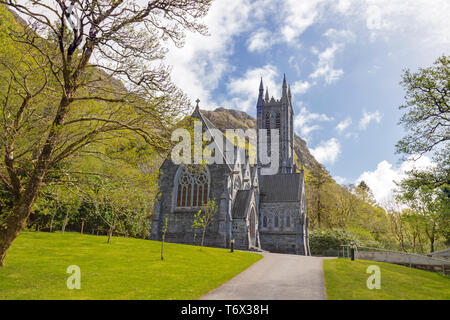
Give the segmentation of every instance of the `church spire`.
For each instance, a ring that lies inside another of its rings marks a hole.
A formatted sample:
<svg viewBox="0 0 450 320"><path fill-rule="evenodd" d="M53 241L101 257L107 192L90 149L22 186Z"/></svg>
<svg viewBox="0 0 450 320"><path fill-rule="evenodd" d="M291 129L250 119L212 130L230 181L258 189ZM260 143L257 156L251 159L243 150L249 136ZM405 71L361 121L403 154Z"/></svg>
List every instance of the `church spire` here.
<svg viewBox="0 0 450 320"><path fill-rule="evenodd" d="M283 78L282 93L282 97L286 97L287 95L287 89L286 78L285 73Z"/></svg>
<svg viewBox="0 0 450 320"><path fill-rule="evenodd" d="M265 100L267 102L269 102L269 96L268 87L266 87Z"/></svg>
<svg viewBox="0 0 450 320"><path fill-rule="evenodd" d="M262 113L263 99L264 90L262 76L261 79L259 89L259 93L257 103L257 114L261 114Z"/></svg>
<svg viewBox="0 0 450 320"><path fill-rule="evenodd" d="M288 95L290 101L291 99L291 93L290 84L288 87Z"/></svg>

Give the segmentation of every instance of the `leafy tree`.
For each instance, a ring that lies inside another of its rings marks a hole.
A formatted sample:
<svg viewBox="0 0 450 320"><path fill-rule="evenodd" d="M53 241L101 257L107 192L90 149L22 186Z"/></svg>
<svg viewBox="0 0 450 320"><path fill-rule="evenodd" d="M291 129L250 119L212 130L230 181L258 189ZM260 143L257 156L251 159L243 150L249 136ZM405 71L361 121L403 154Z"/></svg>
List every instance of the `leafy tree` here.
<svg viewBox="0 0 450 320"><path fill-rule="evenodd" d="M400 122L409 133L396 144L396 151L416 159L429 152L433 152L433 160L437 165L430 170L412 170L409 174L412 183L418 187L423 186L449 188L450 182L450 67L450 56L441 56L435 61L433 66L426 68L422 68L414 74L409 70L405 70L401 84L406 88L406 104L399 108L408 111L401 117Z"/></svg>
<svg viewBox="0 0 450 320"><path fill-rule="evenodd" d="M210 225L217 211L217 207L215 201L211 198L206 204L203 209L199 210L194 216L194 218L193 225L194 229L200 228L202 229L202 233L201 246L205 245L204 244L204 240L207 227Z"/></svg>
<svg viewBox="0 0 450 320"><path fill-rule="evenodd" d="M417 72L413 73L409 70L405 70L401 84L406 88L406 104L399 108L407 110L400 120L400 123L409 131L408 135L399 141L396 146L397 152L409 155L422 155L433 150L444 148L442 151L448 152L450 136L450 57L446 56L442 56L437 59L432 67L422 68Z"/></svg>
<svg viewBox="0 0 450 320"><path fill-rule="evenodd" d="M8 29L9 42L16 52L20 52L18 62L10 59L1 64L0 75L5 77L6 89L0 92L3 110L1 120L0 145L3 164L0 168L0 179L4 188L10 193L12 201L2 208L0 236L0 266L3 266L7 250L24 227L39 192L43 186L64 181L65 174L48 175L52 171L59 171L61 162L90 155L106 160L109 155L97 149L118 139L145 141L147 147L163 153L170 148L170 131L180 113L188 104L184 95L170 82L169 69L160 63L166 51L163 42L169 39L179 46L183 44L184 29L205 34L206 28L196 21L208 12L211 0L149 1L32 1L26 6L12 0L0 2L17 11L32 23L28 26ZM15 57L10 50L1 57Z"/></svg>
<svg viewBox="0 0 450 320"><path fill-rule="evenodd" d="M329 198L327 192L330 189L328 188L333 181L329 173L322 165L320 165L311 167L307 172L306 177L306 182L309 188L307 189L308 195L308 216L313 227L317 222L317 227L321 229L324 218L325 210L325 203Z"/></svg>
<svg viewBox="0 0 450 320"><path fill-rule="evenodd" d="M433 189L425 186L415 189L417 188L411 186L409 179L405 179L399 184L398 199L405 204L419 215L420 222L423 227L430 244L430 252L433 252L435 248L434 245L437 240L442 234L446 234L448 231L450 223L448 217L448 213L450 209L450 202L447 197L443 194L442 190L438 188Z"/></svg>

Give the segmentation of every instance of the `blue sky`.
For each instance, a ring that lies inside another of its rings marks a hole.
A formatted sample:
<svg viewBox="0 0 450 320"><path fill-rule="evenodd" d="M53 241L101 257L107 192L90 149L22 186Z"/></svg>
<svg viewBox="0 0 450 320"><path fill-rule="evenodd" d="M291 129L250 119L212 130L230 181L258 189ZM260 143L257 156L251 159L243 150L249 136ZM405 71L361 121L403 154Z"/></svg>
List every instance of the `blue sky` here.
<svg viewBox="0 0 450 320"><path fill-rule="evenodd" d="M243 110L254 116L260 76L275 98L280 97L282 77L284 72L292 89L296 133L307 141L310 150L340 184L348 184L364 179L373 190L378 201L382 203L393 186L392 180L401 178L411 165L424 166L430 164L429 157L422 158L419 163L402 162L393 145L405 134L397 124L402 112L397 109L404 101L404 92L399 83L403 68L415 69L431 65L437 57L450 52L450 2L446 0L332 0L216 0L205 20L210 36L187 34L186 45L182 49L171 48L166 59L173 67L172 78L194 102L199 97L203 109L222 107Z"/></svg>

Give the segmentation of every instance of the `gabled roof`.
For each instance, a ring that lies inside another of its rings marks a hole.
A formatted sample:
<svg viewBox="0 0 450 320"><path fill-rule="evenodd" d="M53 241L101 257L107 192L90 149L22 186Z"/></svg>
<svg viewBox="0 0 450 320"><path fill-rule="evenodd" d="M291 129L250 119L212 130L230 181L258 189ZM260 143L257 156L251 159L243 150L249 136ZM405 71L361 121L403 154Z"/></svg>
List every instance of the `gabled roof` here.
<svg viewBox="0 0 450 320"><path fill-rule="evenodd" d="M206 128L206 130L209 130L214 129L219 131L223 140L222 146L225 146L226 144L227 139L220 130L216 128L206 116L202 113L197 104L197 106L191 116L191 117L196 118L200 120ZM221 154L221 155L224 160L224 164L226 164L230 171L232 171L231 164L227 162L227 158L225 156L225 151L220 148L220 144L216 144L217 148Z"/></svg>
<svg viewBox="0 0 450 320"><path fill-rule="evenodd" d="M232 212L232 215L233 219L242 219L246 218L246 216L250 202L251 198L251 194L252 190L238 190L236 194Z"/></svg>
<svg viewBox="0 0 450 320"><path fill-rule="evenodd" d="M259 177L259 181L261 197L262 202L296 201L300 201L302 196L303 180L303 173L280 173L282 174L268 175L262 175Z"/></svg>

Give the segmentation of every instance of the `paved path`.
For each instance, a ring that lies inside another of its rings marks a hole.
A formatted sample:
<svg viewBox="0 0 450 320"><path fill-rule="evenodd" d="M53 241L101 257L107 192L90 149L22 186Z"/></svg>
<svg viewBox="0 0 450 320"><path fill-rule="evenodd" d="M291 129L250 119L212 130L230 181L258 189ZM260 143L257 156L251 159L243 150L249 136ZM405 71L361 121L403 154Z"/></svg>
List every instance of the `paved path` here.
<svg viewBox="0 0 450 320"><path fill-rule="evenodd" d="M221 286L205 295L200 299L215 300L274 300L278 299L289 300L321 300L326 299L323 275L322 262L324 258L316 257L308 257L296 255L284 254L279 254L264 252L264 257L249 268Z"/></svg>

